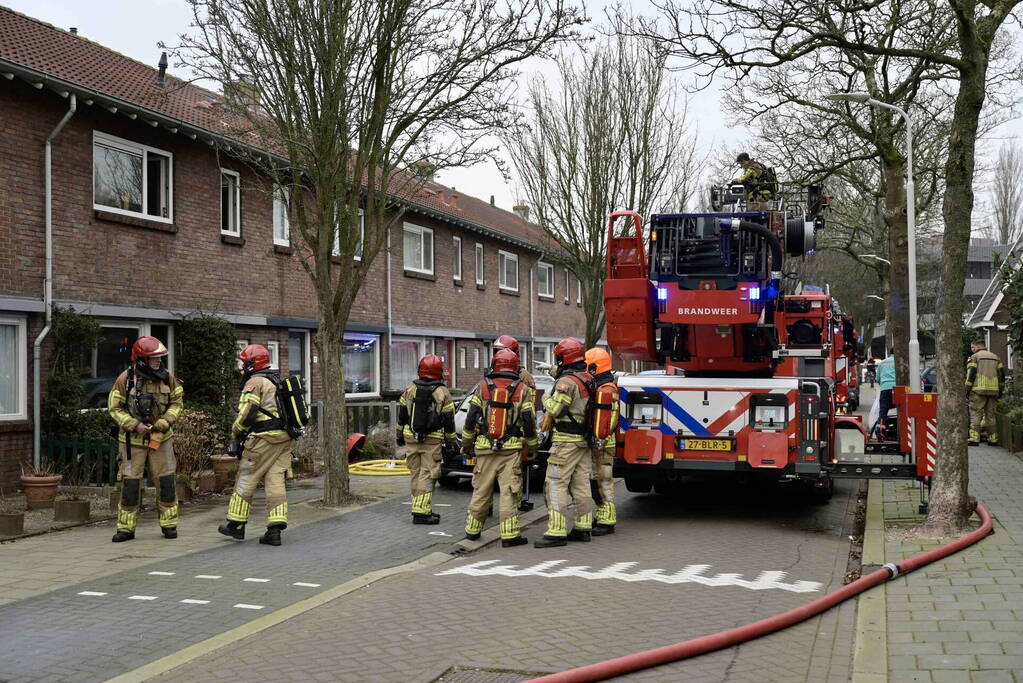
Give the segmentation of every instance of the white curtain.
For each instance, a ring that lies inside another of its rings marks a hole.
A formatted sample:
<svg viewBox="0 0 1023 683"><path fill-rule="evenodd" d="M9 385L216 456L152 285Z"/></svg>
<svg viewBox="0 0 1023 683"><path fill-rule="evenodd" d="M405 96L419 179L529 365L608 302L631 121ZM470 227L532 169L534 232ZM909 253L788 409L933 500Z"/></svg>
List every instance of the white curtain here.
<svg viewBox="0 0 1023 683"><path fill-rule="evenodd" d="M20 408L18 404L19 389L18 338L18 325L0 325L0 414L16 414L20 412Z"/></svg>

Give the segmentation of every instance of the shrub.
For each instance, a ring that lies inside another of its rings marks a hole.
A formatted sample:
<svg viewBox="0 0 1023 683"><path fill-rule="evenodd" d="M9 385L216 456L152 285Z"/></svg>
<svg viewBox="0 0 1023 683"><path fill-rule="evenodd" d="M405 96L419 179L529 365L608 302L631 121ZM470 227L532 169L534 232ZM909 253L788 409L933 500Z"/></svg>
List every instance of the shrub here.
<svg viewBox="0 0 1023 683"><path fill-rule="evenodd" d="M178 471L190 477L195 477L200 472L204 472L211 469L211 456L226 453L224 437L218 430L216 423L203 412L195 409L187 409L182 411L174 427L174 437L173 442Z"/></svg>

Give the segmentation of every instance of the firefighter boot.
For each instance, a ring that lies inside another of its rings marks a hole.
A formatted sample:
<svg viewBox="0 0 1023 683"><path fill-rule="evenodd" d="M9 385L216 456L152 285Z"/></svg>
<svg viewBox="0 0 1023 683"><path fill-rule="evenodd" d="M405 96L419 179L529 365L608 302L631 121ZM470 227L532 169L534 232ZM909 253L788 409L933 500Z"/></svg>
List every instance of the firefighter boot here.
<svg viewBox="0 0 1023 683"><path fill-rule="evenodd" d="M220 525L218 528L219 533L239 540L243 540L245 535L245 522L240 522L228 520L225 524Z"/></svg>
<svg viewBox="0 0 1023 683"><path fill-rule="evenodd" d="M162 532L164 537L168 539L177 539L178 535L176 527L161 527Z"/></svg>
<svg viewBox="0 0 1023 683"><path fill-rule="evenodd" d="M607 535L615 533L615 526L596 522L591 532L591 536L600 536Z"/></svg>
<svg viewBox="0 0 1023 683"><path fill-rule="evenodd" d="M582 542L591 542L591 530L587 529L588 530L573 529L567 536L567 541Z"/></svg>
<svg viewBox="0 0 1023 683"><path fill-rule="evenodd" d="M528 543L528 539L521 536L509 539L502 539L502 547L514 547Z"/></svg>
<svg viewBox="0 0 1023 683"><path fill-rule="evenodd" d="M534 509L534 503L528 500L524 500L519 504L518 509L519 511L524 512L530 511Z"/></svg>
<svg viewBox="0 0 1023 683"><path fill-rule="evenodd" d="M439 514L430 512L432 513L425 514L413 513L413 524L417 524L434 525L439 524L440 518Z"/></svg>
<svg viewBox="0 0 1023 683"><path fill-rule="evenodd" d="M969 435L968 446L979 446L980 439L980 435L978 431L971 429L969 431Z"/></svg>
<svg viewBox="0 0 1023 683"><path fill-rule="evenodd" d="M545 535L542 538L534 542L534 548L542 548L566 546L569 543L565 537L553 537Z"/></svg>
<svg viewBox="0 0 1023 683"><path fill-rule="evenodd" d="M281 531L287 526L280 524L274 524L269 526L268 525L266 532L259 539L259 543L262 544L274 546L279 546L282 544L281 539Z"/></svg>
<svg viewBox="0 0 1023 683"><path fill-rule="evenodd" d="M135 537L135 533L132 531L118 530L112 538L112 542L116 543L133 540Z"/></svg>

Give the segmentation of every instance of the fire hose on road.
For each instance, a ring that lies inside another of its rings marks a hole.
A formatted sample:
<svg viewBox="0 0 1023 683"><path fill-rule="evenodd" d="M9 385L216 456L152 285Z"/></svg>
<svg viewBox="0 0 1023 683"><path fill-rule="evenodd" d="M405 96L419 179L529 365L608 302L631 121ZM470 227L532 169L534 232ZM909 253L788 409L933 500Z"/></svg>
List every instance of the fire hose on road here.
<svg viewBox="0 0 1023 683"><path fill-rule="evenodd" d="M811 602L765 619L724 631L673 644L600 662L535 679L530 683L579 683L604 680L617 676L711 652L745 642L778 631L815 616L875 586L924 566L973 545L992 532L992 519L986 508L978 503L976 510L983 523L978 529L956 540L932 550L895 563L887 563L881 568L857 580Z"/></svg>

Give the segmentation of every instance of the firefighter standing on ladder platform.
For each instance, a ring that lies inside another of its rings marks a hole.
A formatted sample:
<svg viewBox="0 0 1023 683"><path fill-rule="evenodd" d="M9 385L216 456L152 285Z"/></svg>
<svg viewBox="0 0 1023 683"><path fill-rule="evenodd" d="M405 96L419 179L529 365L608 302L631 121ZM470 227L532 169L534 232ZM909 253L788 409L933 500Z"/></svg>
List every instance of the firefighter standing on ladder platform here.
<svg viewBox="0 0 1023 683"><path fill-rule="evenodd" d="M593 429L596 440L592 452L594 498L598 503L592 535L600 536L614 533L617 520L612 469L616 449L617 431L619 419L619 391L614 379L610 354L605 349L593 348L586 351L585 360L588 372L593 375L594 392L593 411Z"/></svg>
<svg viewBox="0 0 1023 683"><path fill-rule="evenodd" d="M966 384L969 395L970 424L969 429L969 445L976 447L985 435L989 445L997 445L998 439L995 418L996 403L1002 395L1005 385L1005 369L997 355L987 350L984 341L978 340L971 343L972 354L968 360Z"/></svg>

